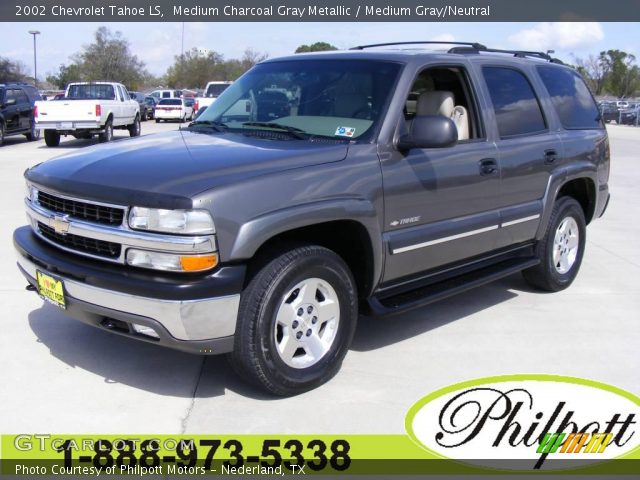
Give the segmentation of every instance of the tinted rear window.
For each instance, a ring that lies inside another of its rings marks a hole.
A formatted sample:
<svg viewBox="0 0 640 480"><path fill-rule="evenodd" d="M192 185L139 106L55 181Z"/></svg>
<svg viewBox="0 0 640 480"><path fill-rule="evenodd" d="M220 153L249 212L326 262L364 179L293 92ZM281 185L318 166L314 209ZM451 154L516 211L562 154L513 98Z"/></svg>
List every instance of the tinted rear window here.
<svg viewBox="0 0 640 480"><path fill-rule="evenodd" d="M546 130L546 124L537 98L529 82L523 73L514 69L498 67L484 67L483 73L494 108L500 137L537 133Z"/></svg>
<svg viewBox="0 0 640 480"><path fill-rule="evenodd" d="M76 84L69 87L67 98L72 99L98 99L111 100L115 99L115 92L112 85L102 84Z"/></svg>
<svg viewBox="0 0 640 480"><path fill-rule="evenodd" d="M160 105L182 105L182 101L179 99L164 99L159 102Z"/></svg>
<svg viewBox="0 0 640 480"><path fill-rule="evenodd" d="M563 126L570 129L591 128L599 128L601 124L598 108L589 90L584 81L577 72L562 68L547 66L536 67L549 94Z"/></svg>

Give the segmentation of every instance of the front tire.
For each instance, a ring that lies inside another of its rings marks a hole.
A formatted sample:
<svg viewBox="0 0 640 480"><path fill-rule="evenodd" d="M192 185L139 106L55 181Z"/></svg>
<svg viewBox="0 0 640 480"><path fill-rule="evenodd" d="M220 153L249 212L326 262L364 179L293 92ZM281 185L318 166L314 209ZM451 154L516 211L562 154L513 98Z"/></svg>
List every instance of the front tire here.
<svg viewBox="0 0 640 480"><path fill-rule="evenodd" d="M523 271L523 275L526 281L533 286L544 291L555 292L568 288L576 277L580 268L584 252L586 240L586 222L583 210L580 204L572 197L561 197L556 202L545 234L536 247L536 254L540 260L540 264Z"/></svg>
<svg viewBox="0 0 640 480"><path fill-rule="evenodd" d="M5 130L5 126L3 122L0 122L0 145L1 147L4 143L5 135L6 135Z"/></svg>
<svg viewBox="0 0 640 480"><path fill-rule="evenodd" d="M59 145L60 141L60 135L57 131L53 130L45 130L44 135L45 142L48 147L56 147Z"/></svg>
<svg viewBox="0 0 640 480"><path fill-rule="evenodd" d="M353 337L357 321L357 292L352 274L342 259L332 251L320 246L304 246L279 254L258 271L242 294L238 316L234 349L230 355L233 366L242 377L275 395L291 396L313 389L331 379L339 369Z"/></svg>

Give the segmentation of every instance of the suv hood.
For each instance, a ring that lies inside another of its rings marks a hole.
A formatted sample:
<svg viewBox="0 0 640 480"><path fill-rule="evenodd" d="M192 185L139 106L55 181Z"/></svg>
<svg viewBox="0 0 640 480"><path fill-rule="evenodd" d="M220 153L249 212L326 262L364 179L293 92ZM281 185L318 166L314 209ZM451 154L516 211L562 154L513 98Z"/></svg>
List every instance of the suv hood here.
<svg viewBox="0 0 640 480"><path fill-rule="evenodd" d="M121 205L135 205L159 208L192 208L191 197L206 190L219 186L281 171L343 160L347 156L348 145L343 143L317 143L295 140L267 140L234 133L203 134L186 131L175 131L85 148L33 167L25 173L27 179L37 184L72 196Z"/></svg>

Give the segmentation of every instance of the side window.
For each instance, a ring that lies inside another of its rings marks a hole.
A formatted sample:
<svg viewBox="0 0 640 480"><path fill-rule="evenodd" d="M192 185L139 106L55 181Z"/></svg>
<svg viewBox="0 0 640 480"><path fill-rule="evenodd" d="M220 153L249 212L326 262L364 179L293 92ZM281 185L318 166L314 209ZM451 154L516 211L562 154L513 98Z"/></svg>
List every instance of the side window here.
<svg viewBox="0 0 640 480"><path fill-rule="evenodd" d="M122 87L123 96L124 100L131 100L131 96L129 94L128 89L127 91L126 87Z"/></svg>
<svg viewBox="0 0 640 480"><path fill-rule="evenodd" d="M17 102L17 90L13 89L8 89L6 92L5 98L5 102L6 102L12 99L16 99L16 104Z"/></svg>
<svg viewBox="0 0 640 480"><path fill-rule="evenodd" d="M499 67L483 67L483 74L491 99L494 108L499 134L501 138L519 135L533 134L545 131L547 127L540 105L531 85L523 73L515 69Z"/></svg>
<svg viewBox="0 0 640 480"><path fill-rule="evenodd" d="M29 99L25 91L21 90L16 90L17 96L17 103L20 104L26 104L30 103Z"/></svg>
<svg viewBox="0 0 640 480"><path fill-rule="evenodd" d="M167 91L163 91L162 94L162 98L171 98L171 92Z"/></svg>
<svg viewBox="0 0 640 480"><path fill-rule="evenodd" d="M538 66L537 70L549 94L563 126L568 129L595 128L601 128L600 114L597 105L584 81L577 72L564 68L549 66Z"/></svg>
<svg viewBox="0 0 640 480"><path fill-rule="evenodd" d="M125 100L124 92L123 91L122 87L118 85L117 88L119 95L121 103L122 102Z"/></svg>
<svg viewBox="0 0 640 480"><path fill-rule="evenodd" d="M445 67L431 67L420 72L414 81L405 104L404 113L409 130L414 116L433 115L441 115L450 118L455 124L458 130L458 141L482 138L483 135L477 107L466 71L461 67L449 66Z"/></svg>

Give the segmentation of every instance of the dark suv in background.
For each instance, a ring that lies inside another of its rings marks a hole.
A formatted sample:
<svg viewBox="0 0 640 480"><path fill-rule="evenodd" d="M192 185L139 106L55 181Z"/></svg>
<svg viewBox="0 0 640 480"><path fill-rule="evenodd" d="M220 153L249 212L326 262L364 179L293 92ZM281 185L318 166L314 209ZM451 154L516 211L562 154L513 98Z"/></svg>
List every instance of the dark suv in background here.
<svg viewBox="0 0 640 480"><path fill-rule="evenodd" d="M140 109L140 117L141 121L145 121L149 119L153 118L153 111L154 109L150 106L146 100L145 94L139 92L131 91L130 90L129 94L132 99L138 102Z"/></svg>
<svg viewBox="0 0 640 480"><path fill-rule="evenodd" d="M34 128L34 104L36 100L41 100L41 96L35 87L27 84L19 83L12 83L10 84L0 84L0 147L4 142L5 137L11 135L24 134L29 141L39 140L40 136L40 131Z"/></svg>

